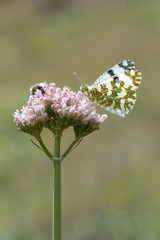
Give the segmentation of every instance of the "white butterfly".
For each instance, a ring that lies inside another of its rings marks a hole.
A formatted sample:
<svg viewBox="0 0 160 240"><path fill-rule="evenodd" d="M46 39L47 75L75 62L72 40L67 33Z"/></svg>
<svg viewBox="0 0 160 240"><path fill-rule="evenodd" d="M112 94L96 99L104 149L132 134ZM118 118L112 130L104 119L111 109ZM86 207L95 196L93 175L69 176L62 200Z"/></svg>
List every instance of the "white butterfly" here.
<svg viewBox="0 0 160 240"><path fill-rule="evenodd" d="M142 79L141 74L142 73L137 70L135 70L135 66L133 61L129 60L125 60L121 62L120 62L101 75L93 84L94 85L89 86L83 83L81 84L80 89L82 91L95 103L101 106L107 110L122 117L129 113L129 112L133 107L135 103L136 99L136 91ZM73 74L76 75L76 73Z"/></svg>

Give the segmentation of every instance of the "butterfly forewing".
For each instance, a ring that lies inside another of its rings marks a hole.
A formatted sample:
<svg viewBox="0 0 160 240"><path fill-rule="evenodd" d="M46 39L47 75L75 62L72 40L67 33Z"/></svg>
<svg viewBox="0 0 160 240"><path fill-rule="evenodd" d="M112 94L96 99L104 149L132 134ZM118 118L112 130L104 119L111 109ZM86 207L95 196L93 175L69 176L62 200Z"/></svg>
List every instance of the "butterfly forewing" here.
<svg viewBox="0 0 160 240"><path fill-rule="evenodd" d="M135 66L133 61L129 60L125 60L121 62L119 62L119 63L115 65L111 68L102 74L94 83L94 85L98 83L99 82L103 81L104 79L118 75L122 73L124 73L125 70L128 70L135 69Z"/></svg>

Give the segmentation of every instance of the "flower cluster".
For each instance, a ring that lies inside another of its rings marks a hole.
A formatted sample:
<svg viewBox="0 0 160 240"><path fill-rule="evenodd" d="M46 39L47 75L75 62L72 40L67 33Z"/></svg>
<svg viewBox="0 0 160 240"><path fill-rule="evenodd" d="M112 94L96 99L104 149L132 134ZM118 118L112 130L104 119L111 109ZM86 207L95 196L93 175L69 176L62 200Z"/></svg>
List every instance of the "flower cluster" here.
<svg viewBox="0 0 160 240"><path fill-rule="evenodd" d="M43 128L44 127L48 128L55 134L61 132L70 126L74 126L75 136L78 138L82 137L90 133L99 128L101 123L107 118L107 115L105 114L101 116L96 113L95 107L92 103L87 96L86 96L80 91L76 93L72 91L67 87L63 87L63 89L56 87L54 83L49 84L41 83L36 85L31 88L31 94L29 98L27 106L22 108L20 111L18 110L13 114L14 118L14 121L18 127L18 130L26 132L38 138Z"/></svg>

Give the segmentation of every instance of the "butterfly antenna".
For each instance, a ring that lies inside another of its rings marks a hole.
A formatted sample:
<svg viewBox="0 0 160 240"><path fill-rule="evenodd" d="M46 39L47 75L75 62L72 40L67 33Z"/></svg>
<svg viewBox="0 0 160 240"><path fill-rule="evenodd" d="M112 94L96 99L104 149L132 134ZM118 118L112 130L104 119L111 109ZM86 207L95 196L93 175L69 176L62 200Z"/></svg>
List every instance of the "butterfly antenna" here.
<svg viewBox="0 0 160 240"><path fill-rule="evenodd" d="M78 81L81 81L83 83L82 79L78 76L76 72L74 72L73 75L74 76L78 79L80 80Z"/></svg>

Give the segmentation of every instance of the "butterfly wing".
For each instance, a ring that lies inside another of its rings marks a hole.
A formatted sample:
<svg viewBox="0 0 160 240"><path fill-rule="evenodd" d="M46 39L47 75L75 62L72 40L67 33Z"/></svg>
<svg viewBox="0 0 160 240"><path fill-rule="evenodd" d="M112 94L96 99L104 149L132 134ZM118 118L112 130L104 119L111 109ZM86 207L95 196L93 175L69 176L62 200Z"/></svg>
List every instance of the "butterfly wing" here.
<svg viewBox="0 0 160 240"><path fill-rule="evenodd" d="M118 63L118 64L115 65L111 68L102 74L94 83L94 85L106 79L119 74L124 73L125 70L133 70L135 69L135 65L133 61L129 60L123 60L123 61Z"/></svg>
<svg viewBox="0 0 160 240"><path fill-rule="evenodd" d="M136 99L136 91L141 81L141 73L137 70L135 70L135 66L133 61L128 60L124 60L108 70L97 79L92 86L89 87L89 98L93 101L107 110L122 117L129 113L129 112L133 107L135 103Z"/></svg>

